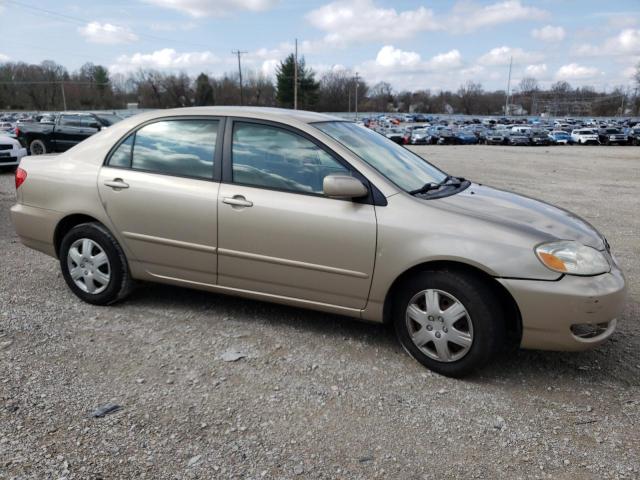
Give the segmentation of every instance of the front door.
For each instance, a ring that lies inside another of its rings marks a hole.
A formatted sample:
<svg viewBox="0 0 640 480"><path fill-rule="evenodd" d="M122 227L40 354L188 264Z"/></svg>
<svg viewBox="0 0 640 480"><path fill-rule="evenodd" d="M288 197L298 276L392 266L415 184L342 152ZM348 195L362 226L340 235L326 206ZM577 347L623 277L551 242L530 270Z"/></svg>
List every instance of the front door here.
<svg viewBox="0 0 640 480"><path fill-rule="evenodd" d="M150 274L158 277L210 284L216 284L217 210L218 182L214 180L214 162L219 125L218 119L163 119L144 126L120 144L110 157L107 165L101 169L98 186L105 209L123 241L133 254L133 258Z"/></svg>
<svg viewBox="0 0 640 480"><path fill-rule="evenodd" d="M351 175L350 169L313 141L291 130L268 124L234 121L229 152L231 167L224 172L229 181L221 184L218 203L218 282L222 286L356 309L364 308L372 279L376 244L376 219L373 205L329 198L322 194L323 176L334 173Z"/></svg>

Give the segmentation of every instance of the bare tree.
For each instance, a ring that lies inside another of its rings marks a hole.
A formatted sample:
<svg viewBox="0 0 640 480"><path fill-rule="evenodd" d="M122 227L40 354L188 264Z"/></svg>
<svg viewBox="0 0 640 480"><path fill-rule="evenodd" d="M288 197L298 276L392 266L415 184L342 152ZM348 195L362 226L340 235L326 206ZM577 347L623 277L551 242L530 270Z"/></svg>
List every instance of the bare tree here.
<svg viewBox="0 0 640 480"><path fill-rule="evenodd" d="M457 93L460 101L462 112L468 115L477 111L483 92L482 84L478 83L474 83L473 81L469 81L460 87Z"/></svg>

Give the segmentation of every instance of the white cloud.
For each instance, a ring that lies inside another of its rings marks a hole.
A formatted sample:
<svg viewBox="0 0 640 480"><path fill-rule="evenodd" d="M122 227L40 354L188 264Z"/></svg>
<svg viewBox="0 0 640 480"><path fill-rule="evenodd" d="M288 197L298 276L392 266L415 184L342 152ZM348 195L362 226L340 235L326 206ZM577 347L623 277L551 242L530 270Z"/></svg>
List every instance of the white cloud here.
<svg viewBox="0 0 640 480"><path fill-rule="evenodd" d="M280 64L280 60L274 59L270 59L263 62L260 70L263 75L270 78L275 76L276 70L279 64Z"/></svg>
<svg viewBox="0 0 640 480"><path fill-rule="evenodd" d="M477 71L471 71L463 70L463 61L459 50L454 50L438 54L430 58L423 59L418 53L411 51L405 51L394 47L390 45L386 45L379 50L375 58L355 66L350 70L359 72L364 79L371 85L381 81L389 82L398 91L402 90L455 88L468 79L472 78Z"/></svg>
<svg viewBox="0 0 640 480"><path fill-rule="evenodd" d="M639 21L637 17L636 19L637 12L631 12L631 14L617 13L617 12L610 15L609 14L608 25L613 28L623 28L632 27L638 25Z"/></svg>
<svg viewBox="0 0 640 480"><path fill-rule="evenodd" d="M528 21L546 19L550 14L546 11L538 8L523 5L520 0L508 0L487 5L478 4L472 1L461 1L456 4L453 9L452 14L448 20L449 27L455 31L468 33L482 28L494 26L500 24L526 20Z"/></svg>
<svg viewBox="0 0 640 480"><path fill-rule="evenodd" d="M381 47L374 62L364 62L364 68L373 69L380 71L385 71L396 70L400 71L431 72L436 71L445 72L459 69L462 65L462 60L460 52L456 50L438 54L427 60L423 61L418 53L411 51L404 51L389 45Z"/></svg>
<svg viewBox="0 0 640 480"><path fill-rule="evenodd" d="M330 3L308 13L306 18L312 25L326 33L325 41L330 44L343 44L354 41L385 41L408 38L421 31L437 30L441 27L435 22L433 11L422 7L413 10L397 11L393 8L381 8L376 6L372 0L349 0Z"/></svg>
<svg viewBox="0 0 640 480"><path fill-rule="evenodd" d="M107 23L102 23L95 21L87 24L86 26L78 28L79 33L86 38L88 42L103 44L115 44L130 43L135 41L139 38L132 32L128 28Z"/></svg>
<svg viewBox="0 0 640 480"><path fill-rule="evenodd" d="M405 66L415 66L419 64L421 58L419 54L415 52L404 51L397 49L390 45L386 45L380 49L375 60L377 64L384 67Z"/></svg>
<svg viewBox="0 0 640 480"><path fill-rule="evenodd" d="M609 50L614 54L640 54L640 29L624 29L616 37L610 38L605 42L605 49Z"/></svg>
<svg viewBox="0 0 640 480"><path fill-rule="evenodd" d="M463 0L458 2L448 14L436 15L432 10L421 6L413 10L405 10L399 11L394 8L387 8L375 5L374 0L341 0L326 4L308 13L306 18L312 25L325 33L324 42L329 45L345 45L352 42L379 41L390 41L409 38L420 32L446 30L456 33L468 33L483 28L514 21L543 19L549 17L547 12L537 8L522 5L521 0L508 0L486 5L478 4L471 0Z"/></svg>
<svg viewBox="0 0 640 480"><path fill-rule="evenodd" d="M192 68L200 68L218 63L219 59L211 51L177 53L174 49L165 48L148 54L138 53L131 55L121 55L117 60L115 64L110 67L111 70L118 73L136 70L140 68L167 69L175 69L188 70Z"/></svg>
<svg viewBox="0 0 640 480"><path fill-rule="evenodd" d="M597 68L584 66L574 63L561 66L556 73L555 77L559 80L578 80L589 79L594 78L600 75L600 71Z"/></svg>
<svg viewBox="0 0 640 480"><path fill-rule="evenodd" d="M527 52L520 48L513 48L506 46L501 46L493 49L479 58L478 63L489 66L502 66L510 64L510 59L513 58L513 62L514 64L538 62L544 58L544 55L536 52Z"/></svg>
<svg viewBox="0 0 640 480"><path fill-rule="evenodd" d="M250 11L255 12L267 10L274 6L278 0L142 0L148 3L161 7L176 10L182 13L197 18L212 16L224 16L232 12L239 11Z"/></svg>
<svg viewBox="0 0 640 480"><path fill-rule="evenodd" d="M438 69L446 71L458 68L462 66L462 58L460 52L456 49L455 49L448 52L436 55L427 62L427 67L431 69Z"/></svg>
<svg viewBox="0 0 640 480"><path fill-rule="evenodd" d="M547 42L553 43L562 41L565 37L565 31L563 27L559 26L555 27L551 25L547 25L538 29L533 29L530 34L535 38L542 41Z"/></svg>
<svg viewBox="0 0 640 480"><path fill-rule="evenodd" d="M543 64L534 64L528 65L525 69L525 75L530 76L537 78L545 77L548 69L546 64L542 63Z"/></svg>
<svg viewBox="0 0 640 480"><path fill-rule="evenodd" d="M0 53L0 62L6 62L10 60L10 57L7 55Z"/></svg>
<svg viewBox="0 0 640 480"><path fill-rule="evenodd" d="M609 57L614 56L635 55L640 54L640 29L635 29L629 28L621 31L618 35L606 39L602 45L582 44L575 48L575 53L579 56L604 56Z"/></svg>

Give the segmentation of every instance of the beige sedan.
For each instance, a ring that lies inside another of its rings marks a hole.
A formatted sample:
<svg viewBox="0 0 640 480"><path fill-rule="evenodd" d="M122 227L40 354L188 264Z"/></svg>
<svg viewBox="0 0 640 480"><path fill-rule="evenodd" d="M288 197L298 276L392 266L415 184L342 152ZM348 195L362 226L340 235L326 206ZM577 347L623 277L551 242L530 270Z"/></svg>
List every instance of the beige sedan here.
<svg viewBox="0 0 640 480"><path fill-rule="evenodd" d="M57 157L27 157L16 172L17 202L11 209L16 231L25 245L58 258L67 284L80 299L103 306L125 298L136 280L160 282L298 306L394 325L403 348L425 366L445 375L461 376L485 364L496 352L516 346L538 349L579 350L599 345L613 333L626 296L625 280L604 237L580 217L546 203L448 175L406 149L361 126L326 115L275 109L205 107L151 112L135 116L106 129Z"/></svg>

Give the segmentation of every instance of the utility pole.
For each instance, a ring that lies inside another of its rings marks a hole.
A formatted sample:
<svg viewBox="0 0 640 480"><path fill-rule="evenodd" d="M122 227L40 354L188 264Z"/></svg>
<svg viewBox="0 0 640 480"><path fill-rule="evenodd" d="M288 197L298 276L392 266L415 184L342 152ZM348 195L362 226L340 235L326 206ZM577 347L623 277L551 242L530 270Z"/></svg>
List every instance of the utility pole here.
<svg viewBox="0 0 640 480"><path fill-rule="evenodd" d="M357 71L355 74L355 118L356 122L358 118L358 95L359 79L359 75Z"/></svg>
<svg viewBox="0 0 640 480"><path fill-rule="evenodd" d="M298 54L297 37L295 40L295 44L294 67L294 110L297 110L298 100L297 95L298 97Z"/></svg>
<svg viewBox="0 0 640 480"><path fill-rule="evenodd" d="M249 52L245 51L236 50L231 53L237 55L238 63L239 78L240 98L240 104L242 107L243 103L243 84L242 80L241 61L241 55Z"/></svg>
<svg viewBox="0 0 640 480"><path fill-rule="evenodd" d="M67 109L66 99L64 85L64 81L61 81L60 83L62 95L63 105L63 110L66 111Z"/></svg>
<svg viewBox="0 0 640 480"><path fill-rule="evenodd" d="M510 91L510 86L512 67L512 62L513 58L511 56L510 58L508 80L506 96L505 107L505 116L509 115L508 114L508 110Z"/></svg>

